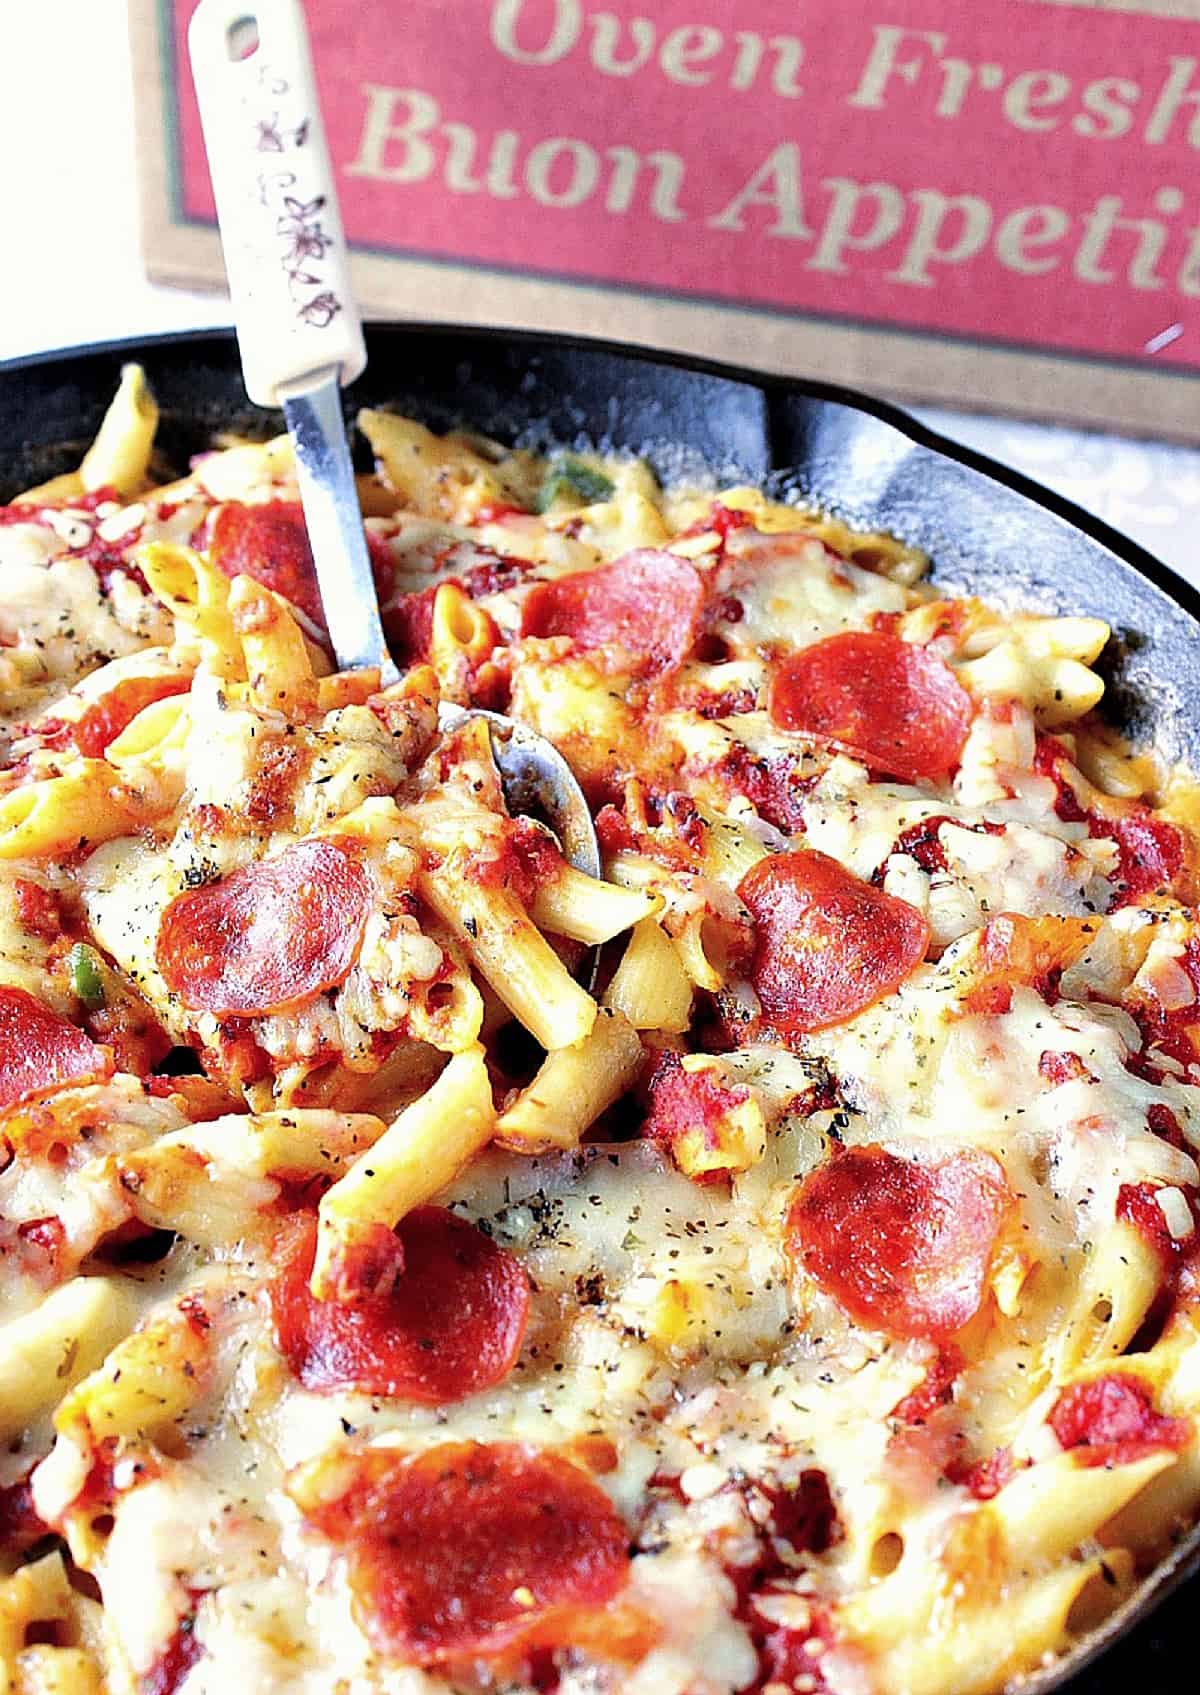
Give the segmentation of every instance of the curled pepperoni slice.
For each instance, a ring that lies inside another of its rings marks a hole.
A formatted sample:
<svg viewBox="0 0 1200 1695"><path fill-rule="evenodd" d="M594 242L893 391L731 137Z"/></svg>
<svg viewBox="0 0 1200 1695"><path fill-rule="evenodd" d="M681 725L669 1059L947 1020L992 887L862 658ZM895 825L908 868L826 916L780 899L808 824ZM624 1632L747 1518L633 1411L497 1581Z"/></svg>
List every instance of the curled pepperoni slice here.
<svg viewBox="0 0 1200 1695"><path fill-rule="evenodd" d="M640 670L660 671L680 662L695 642L705 596L703 579L693 565L672 553L638 549L606 566L535 584L524 604L521 635L534 637L569 636L585 651L617 646L638 657Z"/></svg>
<svg viewBox="0 0 1200 1695"><path fill-rule="evenodd" d="M370 883L364 870L345 850L327 839L302 840L268 860L247 866L219 882L180 895L168 905L161 922L156 952L158 967L169 989L190 1009L222 1015L261 1015L285 1010L345 980L355 960L370 906Z"/></svg>
<svg viewBox="0 0 1200 1695"><path fill-rule="evenodd" d="M896 1337L943 1339L960 1330L978 1311L995 1241L1012 1199L1000 1162L985 1152L970 1149L929 1165L897 1156L877 1145L864 1145L839 1153L804 1179L790 1209L785 1234L788 1254L858 1322Z"/></svg>
<svg viewBox="0 0 1200 1695"><path fill-rule="evenodd" d="M326 625L311 547L301 505L293 501L271 501L253 504L227 503L217 510L209 536L209 559L226 576L248 575L288 600L323 632ZM393 570L390 560L368 537L373 575L381 595L390 586Z"/></svg>
<svg viewBox="0 0 1200 1695"><path fill-rule="evenodd" d="M749 975L767 1023L783 1032L804 1033L843 1023L894 990L922 962L930 934L924 916L908 903L888 895L846 871L835 859L818 852L801 852L764 858L746 874L737 892L755 921L755 945Z"/></svg>
<svg viewBox="0 0 1200 1695"><path fill-rule="evenodd" d="M91 1040L86 1033L62 1017L23 989L0 985L0 1109L71 1084L92 1081L108 1076L112 1070L111 1054Z"/></svg>
<svg viewBox="0 0 1200 1695"><path fill-rule="evenodd" d="M455 1402L492 1386L506 1377L519 1352L527 1321L530 1294L528 1279L518 1258L470 1224L441 1207L423 1207L408 1215L397 1230L404 1268L391 1290L353 1305L315 1300L308 1288L316 1241L316 1220L310 1213L291 1221L277 1242L276 1257L281 1269L272 1289L276 1339L294 1374L307 1387L316 1391L351 1390L433 1404Z"/></svg>
<svg viewBox="0 0 1200 1695"><path fill-rule="evenodd" d="M311 1523L345 1549L362 1627L378 1650L427 1666L511 1648L535 1637L544 1643L557 1618L574 1632L579 1607L602 1607L624 1584L629 1564L628 1531L605 1492L582 1470L553 1452L536 1452L514 1443L448 1443L412 1457L390 1449L370 1449L339 1463L339 1476L353 1466L349 1488L332 1502L301 1503Z"/></svg>
<svg viewBox="0 0 1200 1695"><path fill-rule="evenodd" d="M1092 1465L1120 1464L1143 1458L1157 1450L1185 1447L1192 1431L1187 1420L1167 1417L1156 1412L1148 1386L1133 1374L1116 1372L1067 1386L1058 1397L1047 1421L1064 1449L1079 1450L1082 1463Z"/></svg>
<svg viewBox="0 0 1200 1695"><path fill-rule="evenodd" d="M772 678L768 704L771 721L781 729L804 732L839 746L876 769L906 781L943 777L957 765L972 718L972 702L950 669L936 654L885 631L841 633L800 650L782 663Z"/></svg>
<svg viewBox="0 0 1200 1695"><path fill-rule="evenodd" d="M319 627L324 628L324 618L313 558L301 505L291 501L270 501L249 505L233 502L220 506L213 520L209 540L209 559L228 577L246 574L287 599Z"/></svg>
<svg viewBox="0 0 1200 1695"><path fill-rule="evenodd" d="M168 675L153 677L128 677L99 700L88 706L72 727L73 738L80 752L87 757L99 758L144 708L158 701L190 690L192 680L189 675Z"/></svg>

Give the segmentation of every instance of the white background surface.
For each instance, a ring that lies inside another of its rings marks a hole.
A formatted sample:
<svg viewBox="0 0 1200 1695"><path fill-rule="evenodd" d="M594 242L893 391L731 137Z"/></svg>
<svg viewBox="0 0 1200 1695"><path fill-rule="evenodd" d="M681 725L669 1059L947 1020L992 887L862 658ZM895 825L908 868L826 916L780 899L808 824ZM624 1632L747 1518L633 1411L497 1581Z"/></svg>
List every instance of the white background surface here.
<svg viewBox="0 0 1200 1695"><path fill-rule="evenodd" d="M133 100L123 0L0 0L0 149L4 210L0 224L0 359L105 338L228 323L224 298L150 286L143 277L138 246L131 109ZM932 426L1043 481L1100 515L1200 585L1200 451L1015 421L917 409Z"/></svg>

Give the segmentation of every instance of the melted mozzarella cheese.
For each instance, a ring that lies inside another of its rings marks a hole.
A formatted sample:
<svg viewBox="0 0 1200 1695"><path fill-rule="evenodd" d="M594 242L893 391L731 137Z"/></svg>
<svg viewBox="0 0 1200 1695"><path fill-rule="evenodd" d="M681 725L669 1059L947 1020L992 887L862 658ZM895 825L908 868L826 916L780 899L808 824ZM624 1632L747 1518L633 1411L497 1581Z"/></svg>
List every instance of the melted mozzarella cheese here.
<svg viewBox="0 0 1200 1695"><path fill-rule="evenodd" d="M445 1407L301 1384L276 1347L271 1289L284 1177L253 1161L231 1118L191 1129L174 1171L190 1194L169 1217L181 1239L152 1271L127 1276L145 1326L192 1312L208 1353L166 1426L140 1425L119 1461L112 1534L95 1558L119 1680L151 1679L183 1629L200 1645L180 1695L431 1695L516 1687L496 1668L421 1672L375 1653L342 1556L304 1521L287 1490L291 1469L363 1444L414 1452L457 1441L522 1441L588 1464L627 1522L634 1551L622 1601L650 1619L657 1638L636 1664L607 1663L571 1645L558 1666L560 1695L738 1695L763 1673L744 1598L755 1563L777 1558L779 1586L758 1622L801 1628L819 1606L849 1621L868 1616L893 1542L951 1612L972 1583L994 1611L1045 1562L1013 1549L938 1453L944 1427L907 1423L901 1407L940 1365L937 1344L859 1325L789 1251L787 1221L799 1184L845 1146L879 1145L919 1162L985 1149L1002 1165L1013 1199L944 1414L971 1459L1008 1444L1018 1461L1062 1458L1048 1420L1072 1341L1072 1304L1113 1230L1122 1185L1151 1184L1171 1235L1186 1241L1200 1172L1197 1091L1176 1075L1154 1083L1128 1068L1141 1035L1121 996L1182 1013L1195 996L1183 959L1189 921L1126 910L1099 924L1053 1002L1016 982L1006 1008L973 1010L980 928L992 914L1103 913L1113 895L1114 847L1055 815L1055 783L1035 773L1035 714L1047 666L979 665L979 631L960 653L977 685L1007 677L1012 697L979 706L953 782L902 785L776 729L758 704L779 655L919 606L911 557L890 577L835 557L777 508L767 527L794 533L691 534L674 545L709 575L725 659L636 683L557 639L514 643L512 711L557 742L583 779L611 797L635 774L655 802L676 787L728 814L766 851L817 849L928 914L932 959L858 1017L783 1045L757 1040L711 1062L722 1079L746 1086L766 1128L764 1156L731 1181L690 1182L659 1147L638 1139L534 1157L489 1150L437 1198L518 1257L531 1278L530 1322L516 1366L495 1386ZM415 773L424 730L392 734L367 706L348 705L300 726L243 703L243 691L203 674L192 693L183 800L151 840L111 841L69 872L94 941L129 974L179 1038L217 1042L218 1020L203 1014L189 1029L154 963L159 921L170 900L411 785L440 849L490 846L490 821L446 794L441 768ZM254 1026L275 1070L343 1061L347 1091L374 1068L379 1033L402 1031L414 1001L456 961L421 925L416 851L381 827L361 848L376 897L345 983ZM0 1176L4 1223L59 1217L76 1261L130 1217L120 1160L185 1124L179 1108L123 1077L57 1098L67 1157L16 1160ZM593 568L629 544L662 545L668 530L648 473L616 471L617 497L583 510L457 527L414 512L368 522L396 565L395 593L417 593L499 551L547 578ZM70 675L170 634L133 581L121 577L107 602L52 526L0 527L13 578L13 683ZM749 940L732 884L688 868L626 852L620 878L662 894L661 928L678 942L716 913L732 937ZM281 441L211 457L197 467L188 524L214 499L295 499L291 450ZM794 1492L810 1471L826 1479L837 1521L830 1547L779 1553L754 1490ZM44 948L0 883L0 977L53 997ZM765 778L783 772L804 826L791 836L759 819L740 779L749 760ZM37 1472L39 1504L59 1508L87 1478L87 1456L65 1439ZM836 1695L874 1695L876 1678L853 1638L826 1651L821 1678ZM757 1011L738 946L710 968L718 1004ZM1200 1407L1198 1350L1181 1351L1171 1413ZM507 639L519 629L525 583L481 598ZM944 1550L974 1525L990 1539L967 1584ZM895 848L904 833L936 819L924 861ZM132 509L105 519L113 542L156 520ZM1174 1116L1188 1148L1150 1130L1155 1108ZM459 777L482 791L496 776L480 758ZM72 1140L74 1095L97 1121ZM39 1290L12 1276L18 1305L36 1305ZM1021 638L1034 658L1047 644L1032 625ZM39 1424L29 1454L51 1440Z"/></svg>
<svg viewBox="0 0 1200 1695"><path fill-rule="evenodd" d="M809 847L830 854L858 876L868 879L881 868L894 879L888 892L903 894L928 913L935 943L939 948L981 926L995 913L1086 915L1107 910L1114 889L1104 873L1112 870L1115 852L1111 842L1087 839L1086 825L1059 820L1050 805L1038 812L1022 800L998 799L974 805L934 797L922 788L871 780L864 766L840 756L833 760L803 801L805 840ZM929 820L946 820L931 827L946 868L922 873L919 865L895 866L893 849L903 833Z"/></svg>
<svg viewBox="0 0 1200 1695"><path fill-rule="evenodd" d="M730 538L727 562L718 578L720 588L737 598L739 614L718 619L713 628L738 658L755 656L761 649L802 647L844 630L869 628L876 613L901 612L909 601L905 590L897 583L838 558L816 539L782 536L769 540L745 529Z"/></svg>

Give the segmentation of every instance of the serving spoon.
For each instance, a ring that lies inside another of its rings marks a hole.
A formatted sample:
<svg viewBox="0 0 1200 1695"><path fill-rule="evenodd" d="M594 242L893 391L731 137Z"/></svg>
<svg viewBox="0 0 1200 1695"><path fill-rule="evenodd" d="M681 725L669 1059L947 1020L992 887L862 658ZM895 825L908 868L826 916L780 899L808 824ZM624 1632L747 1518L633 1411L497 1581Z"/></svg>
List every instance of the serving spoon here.
<svg viewBox="0 0 1200 1695"><path fill-rule="evenodd" d="M299 488L326 621L336 660L343 669L378 667L382 687L400 680L383 632L339 391L360 376L366 365L365 343L350 281L347 250L315 83L308 34L299 0L201 0L190 22L188 40L247 393L254 405L283 410L295 453ZM548 740L503 714L441 704L438 725L446 730L477 716L486 722L509 813L531 816L553 829L569 862L591 876L600 876L600 855L588 804L567 762Z"/></svg>

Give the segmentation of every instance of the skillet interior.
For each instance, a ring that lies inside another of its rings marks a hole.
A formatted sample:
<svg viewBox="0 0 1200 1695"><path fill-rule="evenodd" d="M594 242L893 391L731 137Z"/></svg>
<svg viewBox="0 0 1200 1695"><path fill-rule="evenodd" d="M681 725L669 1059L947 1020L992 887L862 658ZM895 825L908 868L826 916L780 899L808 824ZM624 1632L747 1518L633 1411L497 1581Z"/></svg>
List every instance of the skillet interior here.
<svg viewBox="0 0 1200 1695"><path fill-rule="evenodd" d="M763 482L779 495L800 494L861 527L889 530L930 552L939 584L1007 603L1104 616L1116 632L1100 666L1108 681L1107 714L1124 730L1200 770L1200 594L1131 542L1047 490L925 430L900 411L832 386L795 382L673 357L634 353L611 344L508 332L377 324L368 329L369 369L346 395L350 414L361 405L389 405L440 429L462 422L506 440L538 445L611 447L647 456L663 478ZM281 419L248 406L232 333L216 332L72 351L0 367L0 499L76 465L115 388L121 364L134 357L145 365L162 409L161 448L176 470L209 444L215 431L239 427L260 436L283 427ZM1124 1695L1135 1675L1152 1690L1185 1671L1192 1588L1176 1588L1200 1568L1200 1528L1083 1650L1027 1682L1031 1694Z"/></svg>

